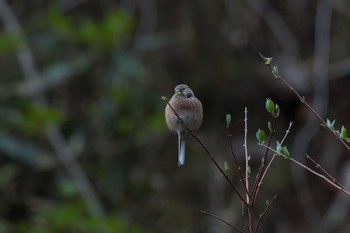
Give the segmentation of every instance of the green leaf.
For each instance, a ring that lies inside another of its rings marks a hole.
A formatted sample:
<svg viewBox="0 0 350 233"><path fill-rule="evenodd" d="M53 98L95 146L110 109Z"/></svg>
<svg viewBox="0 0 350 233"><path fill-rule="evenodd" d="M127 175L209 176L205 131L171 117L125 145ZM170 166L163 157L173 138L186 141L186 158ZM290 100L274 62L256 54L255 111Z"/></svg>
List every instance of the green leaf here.
<svg viewBox="0 0 350 233"><path fill-rule="evenodd" d="M265 107L267 111L271 114L273 118L277 118L278 117L280 113L280 109L278 105L274 103L271 99L267 98L265 103Z"/></svg>
<svg viewBox="0 0 350 233"><path fill-rule="evenodd" d="M227 128L229 128L231 123L231 114L226 114L226 120Z"/></svg>
<svg viewBox="0 0 350 233"><path fill-rule="evenodd" d="M251 173L251 167L249 166L248 165L247 170L248 177L250 177Z"/></svg>
<svg viewBox="0 0 350 233"><path fill-rule="evenodd" d="M327 117L326 121L327 127L333 130L334 128L334 127L336 120L330 121Z"/></svg>
<svg viewBox="0 0 350 233"><path fill-rule="evenodd" d="M282 149L282 146L280 142L278 141L276 141L276 151L280 153L281 153Z"/></svg>
<svg viewBox="0 0 350 233"><path fill-rule="evenodd" d="M272 62L273 58L274 57L267 57L263 56L259 51L259 54L264 61L265 61L265 65L266 65L270 66Z"/></svg>
<svg viewBox="0 0 350 233"><path fill-rule="evenodd" d="M163 101L167 101L169 99L165 96L161 96L161 98Z"/></svg>
<svg viewBox="0 0 350 233"><path fill-rule="evenodd" d="M333 129L336 121L337 120L333 120L331 124L331 126Z"/></svg>
<svg viewBox="0 0 350 233"><path fill-rule="evenodd" d="M227 176L228 174L228 173L230 169L229 165L225 160L224 162L224 171Z"/></svg>
<svg viewBox="0 0 350 233"><path fill-rule="evenodd" d="M267 65L271 65L273 58L274 57L265 57L265 64Z"/></svg>
<svg viewBox="0 0 350 233"><path fill-rule="evenodd" d="M265 142L265 131L260 129L260 127L256 133L256 137L258 141L259 145L263 145Z"/></svg>
<svg viewBox="0 0 350 233"><path fill-rule="evenodd" d="M343 125L340 132L340 137L342 140L346 140L347 138L347 131L345 127Z"/></svg>
<svg viewBox="0 0 350 233"><path fill-rule="evenodd" d="M178 92L175 93L176 96L184 96L184 94L183 93L178 91Z"/></svg>
<svg viewBox="0 0 350 233"><path fill-rule="evenodd" d="M273 65L272 68L272 72L275 77L276 78L280 78L279 73L278 66L277 65Z"/></svg>
<svg viewBox="0 0 350 233"><path fill-rule="evenodd" d="M285 158L290 158L290 154L288 148L286 146L282 146L282 144L278 141L276 141L276 151L281 154L284 155Z"/></svg>
<svg viewBox="0 0 350 233"><path fill-rule="evenodd" d="M269 120L268 123L268 128L271 133L273 131L271 122Z"/></svg>
<svg viewBox="0 0 350 233"><path fill-rule="evenodd" d="M288 148L285 146L283 146L281 150L281 153L286 157L284 158L288 158L286 159L290 158L290 154Z"/></svg>
<svg viewBox="0 0 350 233"><path fill-rule="evenodd" d="M265 104L265 105L267 112L271 113L269 114L274 114L275 109L275 105L273 101L271 99L267 98Z"/></svg>
<svg viewBox="0 0 350 233"><path fill-rule="evenodd" d="M278 117L280 113L280 109L278 105L276 103L275 107L274 116L275 118L279 118Z"/></svg>

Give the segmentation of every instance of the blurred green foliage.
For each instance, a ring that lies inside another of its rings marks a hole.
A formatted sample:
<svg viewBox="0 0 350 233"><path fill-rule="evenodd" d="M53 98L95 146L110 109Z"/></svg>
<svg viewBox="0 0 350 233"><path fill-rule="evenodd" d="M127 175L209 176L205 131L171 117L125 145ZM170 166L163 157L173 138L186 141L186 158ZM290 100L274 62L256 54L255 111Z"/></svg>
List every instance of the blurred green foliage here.
<svg viewBox="0 0 350 233"><path fill-rule="evenodd" d="M120 79L104 73L109 59L117 66L121 77L139 77L144 71L135 59L123 51L122 45L128 42L135 28L134 17L116 8L108 8L101 18L86 15L79 17L67 13L57 8L49 7L37 15L33 15L23 23L25 38L31 45L37 62L43 65L40 82L29 80L19 79L18 76L6 77L7 82L11 81L10 89L2 89L2 95L6 98L1 107L1 118L8 124L3 124L3 134L0 138L0 149L8 158L2 158L3 164L0 168L0 189L4 198L0 206L1 219L0 232L109 232L119 232L144 233L149 231L135 223L131 223L120 217L121 211L109 210L108 215L97 219L89 214L73 183L68 178L60 177L53 187L59 191L52 195L50 190L43 191L46 184L38 180L34 183L30 183L41 176L41 172L56 170L58 165L50 153L43 152L49 150L45 138L45 131L48 126L53 125L63 128L68 136L90 132L105 128L107 134L114 132L121 136L129 134L135 127L130 110L127 106L138 102L133 96L129 84L125 82L122 87L110 84ZM0 37L0 46L1 58L16 53L15 48L24 41L24 37L3 33ZM50 105L37 104L35 95L47 95ZM16 205L8 196L12 191L12 185L18 194L15 199L21 198ZM52 182L53 176L45 177L46 182ZM17 213L13 206L19 206L21 213ZM138 109L140 117L144 108ZM94 154L101 149L93 148ZM95 141L97 133L90 139ZM29 184L23 186L22 179ZM116 72L112 66L110 73ZM30 168L23 167L26 163ZM100 125L99 120L105 125ZM81 80L76 78L82 76Z"/></svg>
<svg viewBox="0 0 350 233"><path fill-rule="evenodd" d="M290 120L295 122L295 127L300 127L306 120L306 114L293 96L276 84L260 58L258 52L274 57L280 68L278 74L292 70L292 77L307 98L312 92L309 69L314 45L312 16L316 1L304 3L277 1L255 5L254 1L106 1L26 1L14 0L8 2L22 28L21 33L9 33L1 19L0 43L0 232L13 233L67 232L82 233L99 232L130 233L164 232L169 233L226 232L227 228L207 219L198 210L208 208L226 219L242 224L241 204L223 182L192 138L188 138L186 167L177 169L177 138L166 129L164 118L165 101L160 96L170 97L176 84L187 83L203 103L204 111L203 128L197 133L236 183L237 179L225 139L225 127L231 127L233 143L240 163L242 154L243 108L249 108L249 133L265 124L263 101L269 96L280 104L281 110L274 105L271 113L280 115L278 124L283 130L276 131L277 136L282 135ZM289 201L273 206L262 225L262 232L302 232L304 221L302 213L295 214L295 195L302 192L292 187L288 164L280 161L276 167L271 166L273 175L266 178L267 187L261 190L262 197L269 199L272 193L278 192ZM105 214L97 217L89 212L88 204L68 169L77 160L92 187ZM348 126L350 107L345 97L348 91L347 79L332 79L334 103L331 112L344 118L339 121ZM51 126L57 127L64 139L58 150L71 150L74 155L65 165L60 162L56 151L46 133ZM291 38L269 24L270 9L273 5L285 23L275 25L286 25L298 44L292 52L284 50L291 44ZM255 176L261 158L254 132L247 138L251 156L251 177ZM335 61L345 55L350 40L333 34L334 40L332 57ZM336 12L333 17L348 24L349 19ZM328 145L323 138L312 150L318 152L321 146ZM23 55L24 45L28 45L32 59ZM318 202L326 209L328 195ZM316 184L312 187L319 194L323 188ZM32 64L36 72L27 72ZM297 130L292 129L290 135L291 139ZM285 40L280 43L277 36L282 36ZM261 142L262 135L256 135ZM282 145L289 145L288 139ZM338 103L341 107L337 113Z"/></svg>
<svg viewBox="0 0 350 233"><path fill-rule="evenodd" d="M50 9L46 17L48 26L52 29L55 34L63 39L68 41L71 43L82 43L83 45L87 45L91 48L105 49L106 52L113 47L120 44L123 39L130 37L134 27L133 18L122 11L114 10L110 10L105 13L102 19L98 20L88 17L83 17L77 20L70 17L61 12L56 9Z"/></svg>
<svg viewBox="0 0 350 233"><path fill-rule="evenodd" d="M0 37L0 52L4 54L5 53L13 52L14 45L16 44L15 40L12 38L14 38L13 35L5 34L1 34Z"/></svg>
<svg viewBox="0 0 350 233"><path fill-rule="evenodd" d="M50 124L58 124L62 123L64 119L63 115L57 108L51 107L47 107L39 106L31 103L27 103L23 105L24 108L22 113L23 117L20 121L19 124L19 128L23 130L25 132L23 133L32 134L37 134L37 131L42 130Z"/></svg>
<svg viewBox="0 0 350 233"><path fill-rule="evenodd" d="M31 221L19 223L15 232L26 233L39 233L50 232L54 233L67 232L106 232L121 233L125 232L136 233L147 233L147 230L134 224L129 224L114 215L110 215L109 217L101 219L94 219L86 213L85 205L77 200L73 200L70 202L66 202L65 204L57 203L44 203L38 210L34 210L31 217Z"/></svg>

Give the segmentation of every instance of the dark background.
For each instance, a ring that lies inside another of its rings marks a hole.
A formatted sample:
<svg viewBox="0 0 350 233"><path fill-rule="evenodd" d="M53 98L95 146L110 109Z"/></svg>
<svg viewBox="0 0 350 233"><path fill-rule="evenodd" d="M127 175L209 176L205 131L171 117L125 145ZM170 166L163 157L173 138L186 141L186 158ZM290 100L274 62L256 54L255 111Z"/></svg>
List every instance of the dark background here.
<svg viewBox="0 0 350 233"><path fill-rule="evenodd" d="M13 1L0 0L0 232L38 233L43 232L90 232L137 233L164 232L168 233L233 232L231 228L199 212L206 210L241 228L246 230L246 216L238 199L197 142L192 139L188 139L186 167L177 168L177 138L167 130L164 119L165 103L160 96L172 96L175 85L186 82L204 105L204 124L197 134L221 165L226 161L231 165L230 176L240 188L239 180L227 142L225 115L231 112L233 141L239 162L244 163L244 107L248 109L248 145L253 179L264 151L257 143L255 133L258 128L267 129L267 122L272 120L265 110L265 100L270 97L280 106L281 112L273 145L283 137L290 121L294 123L285 143L294 158L312 167L305 157L305 152L311 155L327 170L346 186L350 187L350 153L326 131L283 83L275 79L258 53L273 57L281 75L299 91L324 118L336 119L335 127L349 126L350 44L350 6L347 0L272 1L262 0L194 0L190 1L132 0L113 1L109 0ZM256 220L265 208L267 200L278 194L278 198L264 217L259 232L293 233L298 232L350 232L349 197L286 160L277 158L270 168L260 192L254 213Z"/></svg>

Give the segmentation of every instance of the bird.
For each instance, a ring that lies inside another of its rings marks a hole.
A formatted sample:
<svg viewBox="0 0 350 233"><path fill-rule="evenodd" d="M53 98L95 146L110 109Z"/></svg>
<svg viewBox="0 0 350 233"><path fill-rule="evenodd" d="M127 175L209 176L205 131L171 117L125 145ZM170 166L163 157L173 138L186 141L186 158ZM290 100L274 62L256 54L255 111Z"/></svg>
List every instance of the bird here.
<svg viewBox="0 0 350 233"><path fill-rule="evenodd" d="M182 168L185 164L185 149L187 130L188 129L192 132L196 132L200 128L202 124L203 114L203 110L202 103L195 97L194 93L187 85L183 84L178 84L174 90L174 94L171 98L166 106L165 111L165 118L167 126L171 132L177 134L178 138L178 166Z"/></svg>

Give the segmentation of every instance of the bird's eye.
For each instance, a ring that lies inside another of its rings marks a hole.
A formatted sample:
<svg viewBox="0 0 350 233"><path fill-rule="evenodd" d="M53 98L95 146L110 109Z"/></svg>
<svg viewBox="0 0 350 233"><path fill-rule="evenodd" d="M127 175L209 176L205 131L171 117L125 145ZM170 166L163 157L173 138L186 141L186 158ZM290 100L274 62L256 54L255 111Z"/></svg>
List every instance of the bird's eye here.
<svg viewBox="0 0 350 233"><path fill-rule="evenodd" d="M188 98L192 97L192 94L191 93L187 93L186 96Z"/></svg>

